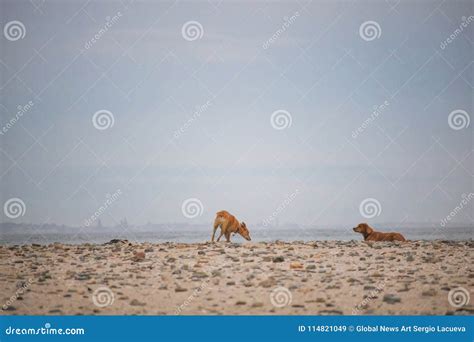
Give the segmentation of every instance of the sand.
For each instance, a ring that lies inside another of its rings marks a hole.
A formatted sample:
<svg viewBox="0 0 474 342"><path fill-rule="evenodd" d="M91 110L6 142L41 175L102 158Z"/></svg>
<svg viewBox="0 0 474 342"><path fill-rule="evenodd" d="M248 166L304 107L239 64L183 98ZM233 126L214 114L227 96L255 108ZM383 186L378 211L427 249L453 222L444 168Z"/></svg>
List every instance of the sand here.
<svg viewBox="0 0 474 342"><path fill-rule="evenodd" d="M300 242L187 244L183 243L131 243L121 240L101 245L67 245L58 243L49 245L0 246L0 285L3 309L2 314L89 315L133 314L156 315L335 315L394 315L427 315L474 314L473 301L467 302L470 292L474 288L473 253L474 242L424 241L401 243L368 243L357 241Z"/></svg>

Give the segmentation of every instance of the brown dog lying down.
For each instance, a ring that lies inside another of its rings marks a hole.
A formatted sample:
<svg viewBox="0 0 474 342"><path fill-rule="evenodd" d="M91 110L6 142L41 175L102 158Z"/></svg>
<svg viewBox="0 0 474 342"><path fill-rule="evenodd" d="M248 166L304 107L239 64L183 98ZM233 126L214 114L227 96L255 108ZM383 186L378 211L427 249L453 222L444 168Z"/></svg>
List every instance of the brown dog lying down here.
<svg viewBox="0 0 474 342"><path fill-rule="evenodd" d="M353 228L354 231L362 234L365 241L406 241L402 234L398 233L391 232L387 233L374 231L368 224L364 223L360 223L358 226Z"/></svg>
<svg viewBox="0 0 474 342"><path fill-rule="evenodd" d="M244 238L249 241L251 240L250 236L249 231L246 226L245 222L240 223L236 218L227 211L223 210L216 213L216 217L214 223L214 228L211 240L214 243L214 239L217 228L220 226L221 230L217 242L219 242L220 238L224 235L227 242L230 242L231 233L240 234Z"/></svg>

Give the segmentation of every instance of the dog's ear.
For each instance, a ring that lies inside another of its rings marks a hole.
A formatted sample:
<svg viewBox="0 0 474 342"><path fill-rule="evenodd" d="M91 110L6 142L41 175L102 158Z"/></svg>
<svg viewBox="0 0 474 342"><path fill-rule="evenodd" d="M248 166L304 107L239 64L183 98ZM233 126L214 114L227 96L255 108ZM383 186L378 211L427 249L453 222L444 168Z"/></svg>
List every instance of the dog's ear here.
<svg viewBox="0 0 474 342"><path fill-rule="evenodd" d="M371 234L373 231L373 230L368 224L364 224L365 230L367 234Z"/></svg>
<svg viewBox="0 0 474 342"><path fill-rule="evenodd" d="M242 222L241 225L242 227L246 228L246 226L245 222Z"/></svg>

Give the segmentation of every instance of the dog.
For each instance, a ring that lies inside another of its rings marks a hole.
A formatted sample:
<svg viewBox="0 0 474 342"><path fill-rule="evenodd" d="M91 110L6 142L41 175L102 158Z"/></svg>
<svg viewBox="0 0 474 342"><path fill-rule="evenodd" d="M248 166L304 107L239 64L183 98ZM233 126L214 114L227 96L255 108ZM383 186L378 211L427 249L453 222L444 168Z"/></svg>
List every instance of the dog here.
<svg viewBox="0 0 474 342"><path fill-rule="evenodd" d="M365 241L406 241L403 235L399 233L389 232L390 233L378 232L374 231L367 223L360 223L358 226L353 228L354 232L357 232L363 235Z"/></svg>
<svg viewBox="0 0 474 342"><path fill-rule="evenodd" d="M249 231L246 226L245 222L240 223L236 218L227 211L223 210L216 213L216 217L214 223L214 228L212 236L211 241L214 242L215 234L218 227L220 226L221 229L219 237L216 239L218 243L224 234L227 242L230 242L231 233L237 234L237 233L241 235L245 240L251 241Z"/></svg>

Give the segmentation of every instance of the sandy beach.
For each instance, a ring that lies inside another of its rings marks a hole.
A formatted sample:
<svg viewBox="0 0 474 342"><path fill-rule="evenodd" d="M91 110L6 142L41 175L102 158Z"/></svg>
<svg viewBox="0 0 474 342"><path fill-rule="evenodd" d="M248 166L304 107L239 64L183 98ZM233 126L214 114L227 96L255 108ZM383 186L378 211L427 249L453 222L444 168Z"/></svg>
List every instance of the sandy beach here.
<svg viewBox="0 0 474 342"><path fill-rule="evenodd" d="M91 315L97 314L154 315L272 315L349 315L353 314L386 315L429 315L474 314L474 306L459 294L449 299L449 293L460 287L468 292L474 288L474 242L418 241L403 243L368 243L357 241L300 242L187 244L181 243L131 243L122 239L105 244L99 245L88 244L76 245L55 244L47 245L0 246L0 284L3 309L1 314Z"/></svg>

